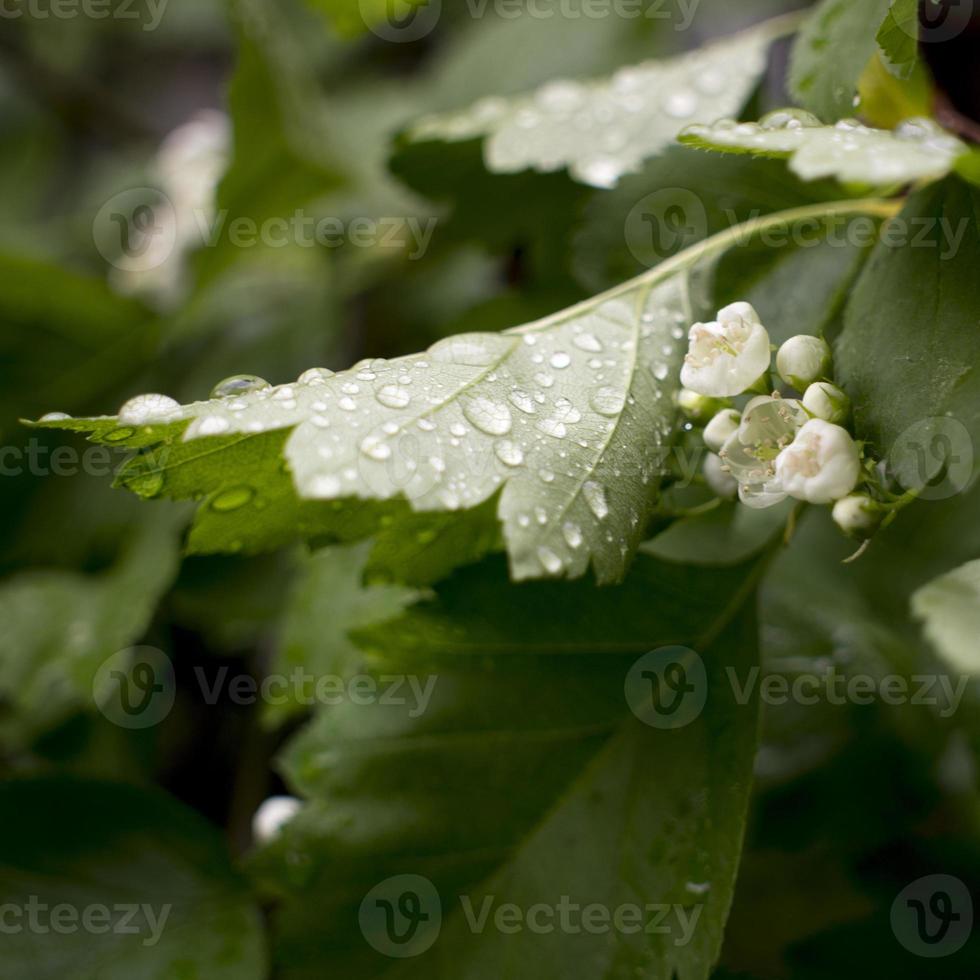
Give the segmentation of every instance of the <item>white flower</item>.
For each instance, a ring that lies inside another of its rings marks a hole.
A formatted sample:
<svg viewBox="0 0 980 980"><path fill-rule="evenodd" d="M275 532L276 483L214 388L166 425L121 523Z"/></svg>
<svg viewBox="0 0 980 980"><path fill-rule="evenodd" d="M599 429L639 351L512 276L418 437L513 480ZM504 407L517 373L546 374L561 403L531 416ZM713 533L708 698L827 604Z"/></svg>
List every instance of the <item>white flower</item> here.
<svg viewBox="0 0 980 980"><path fill-rule="evenodd" d="M823 420L839 424L845 421L849 413L850 405L848 397L840 388L828 382L818 381L808 386L802 398L802 405L814 416Z"/></svg>
<svg viewBox="0 0 980 980"><path fill-rule="evenodd" d="M800 429L791 445L778 454L775 465L776 476L786 493L797 499L816 504L826 504L845 496L853 490L860 476L860 459L858 447L846 430L835 424L819 419L811 419Z"/></svg>
<svg viewBox="0 0 980 980"><path fill-rule="evenodd" d="M871 498L864 494L851 494L838 500L833 506L832 515L834 521L846 535L862 539L869 537L877 528L881 522L882 515L879 508Z"/></svg>
<svg viewBox="0 0 980 980"><path fill-rule="evenodd" d="M681 374L681 381L684 386L701 394L714 397L727 397L740 394L757 381L770 365L770 346L768 333L762 325L755 310L749 303L735 303L719 311L716 322L694 324L689 331L689 348Z"/></svg>
<svg viewBox="0 0 980 980"><path fill-rule="evenodd" d="M738 411L728 408L715 414L705 427L703 434L705 445L714 453L718 453L731 435L737 431L741 417Z"/></svg>
<svg viewBox="0 0 980 980"><path fill-rule="evenodd" d="M827 343L821 338L808 335L797 335L784 342L776 353L776 369L783 381L802 392L813 382L828 374L831 366L831 352Z"/></svg>
<svg viewBox="0 0 980 980"><path fill-rule="evenodd" d="M272 796L264 801L258 808L253 817L252 824L253 839L258 843L266 843L278 836L283 826L294 817L303 804L300 800L290 796Z"/></svg>
<svg viewBox="0 0 980 980"><path fill-rule="evenodd" d="M745 408L737 431L727 439L720 453L724 466L738 482L740 500L748 506L760 509L780 503L787 495L777 477L775 463L781 451L792 443L797 433L806 422L807 415L798 401L774 396L761 396L751 400Z"/></svg>
<svg viewBox="0 0 980 980"><path fill-rule="evenodd" d="M720 457L714 453L708 453L703 463L703 472L707 485L716 496L726 499L734 498L738 489L738 484L735 478L729 473Z"/></svg>

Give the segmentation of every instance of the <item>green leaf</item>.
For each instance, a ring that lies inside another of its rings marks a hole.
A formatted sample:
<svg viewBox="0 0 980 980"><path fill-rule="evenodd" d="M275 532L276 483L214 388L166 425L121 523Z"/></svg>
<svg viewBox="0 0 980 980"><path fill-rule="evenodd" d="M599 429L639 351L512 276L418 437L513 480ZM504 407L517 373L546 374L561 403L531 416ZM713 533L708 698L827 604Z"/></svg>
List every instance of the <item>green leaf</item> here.
<svg viewBox="0 0 980 980"><path fill-rule="evenodd" d="M919 0L891 0L891 5L877 33L876 40L883 56L884 63L890 72L899 78L906 79L911 76L918 60L919 16Z"/></svg>
<svg viewBox="0 0 980 980"><path fill-rule="evenodd" d="M31 571L6 580L0 587L0 617L7 637L0 654L0 697L5 702L0 715L0 732L10 741L23 742L64 720L69 713L85 705L93 708L93 682L100 665L111 655L137 642L147 629L160 598L176 575L179 550L176 517L171 511L153 515L134 530L116 564L99 576L60 571Z"/></svg>
<svg viewBox="0 0 980 980"><path fill-rule="evenodd" d="M933 580L913 594L911 604L913 615L923 622L926 636L941 656L949 662L958 672L980 677L980 656L977 645L977 638L980 634L980 560L973 560Z"/></svg>
<svg viewBox="0 0 980 980"><path fill-rule="evenodd" d="M736 704L724 667L742 672L753 662L753 619L736 613L752 589L752 567L700 571L643 557L624 585L596 592L588 583L509 585L501 562L490 562L455 576L436 596L387 625L360 632L358 638L386 668L412 663L419 686L434 681L427 706L344 705L323 714L288 748L284 764L293 782L312 799L279 840L256 858L255 872L285 896L277 918L282 974L289 980L317 976L325 962L346 975L386 975L386 962L361 939L357 909L368 890L393 874L426 876L442 893L443 927L430 952L404 963L408 976L521 978L669 976L707 978L718 952L741 845L758 716L755 703ZM686 726L664 731L641 723L625 706L624 683L637 658L660 645L685 642L704 655L706 708ZM676 919L670 935L531 930L505 936L492 925L499 904L556 906L564 895L580 906L596 903L612 912L622 904L665 904L699 918L687 944L681 943ZM470 901L478 915L486 896L493 896L491 919L484 931L472 932L461 906ZM308 855L303 868L289 868L289 853ZM427 651L435 674L417 674Z"/></svg>
<svg viewBox="0 0 980 980"><path fill-rule="evenodd" d="M929 119L908 119L892 131L869 128L853 120L844 120L832 126L822 126L816 118L796 110L782 110L768 115L758 123L738 123L733 120L722 120L711 125L697 125L686 128L679 138L682 143L704 149L769 157L789 157L789 168L804 181L833 177L843 182L884 187L924 180L938 180L953 170L959 158L968 153L968 147Z"/></svg>
<svg viewBox="0 0 980 980"><path fill-rule="evenodd" d="M120 784L51 778L0 784L0 818L6 832L0 845L0 887L5 903L4 976L10 980L165 980L206 976L212 980L261 980L266 974L264 944L258 910L250 901L241 879L231 871L220 836L198 816L159 793L150 793Z"/></svg>
<svg viewBox="0 0 980 980"><path fill-rule="evenodd" d="M597 187L613 187L624 174L637 171L645 159L660 153L672 142L682 125L697 120L709 121L740 110L765 70L768 48L773 39L786 30L787 21L779 18L685 55L624 68L608 79L589 82L553 81L528 96L511 99L489 98L462 112L421 119L408 133L410 140L454 142L485 138L484 154L487 170L498 173L515 173L529 169L548 173L567 168L572 179Z"/></svg>
<svg viewBox="0 0 980 980"><path fill-rule="evenodd" d="M790 90L799 103L825 121L832 122L852 114L859 80L869 60L876 51L876 35L888 11L889 0L823 0L811 14L798 36L792 51L789 76Z"/></svg>
<svg viewBox="0 0 980 980"><path fill-rule="evenodd" d="M284 609L281 633L271 671L287 674L297 667L314 676L333 675L349 677L359 666L363 658L348 636L350 630L393 618L418 595L412 590L396 586L366 586L361 583L371 545L366 543L346 547L326 548L312 555L302 564ZM270 705L266 716L274 723L303 708L298 702L284 705Z"/></svg>
<svg viewBox="0 0 980 980"><path fill-rule="evenodd" d="M345 373L316 372L301 382L185 406L170 417L182 421L118 428L106 418L87 422L97 438L124 445L161 443L120 474L120 483L145 496L210 497L202 509L204 521L231 516L237 537L224 537L230 548L268 547L300 529L297 494L303 501L378 500L419 512L473 509L499 493L499 512L515 578L583 574L592 562L601 583L620 579L641 537L654 502L675 414L673 399L689 315L686 272L637 281L552 316L501 334L464 334L435 343L426 353L393 360L363 362ZM342 524L346 516L329 506L319 508L329 525ZM202 551L202 525L198 521L191 540ZM75 430L87 423L67 422Z"/></svg>
<svg viewBox="0 0 980 980"><path fill-rule="evenodd" d="M976 269L980 266L980 235L977 224L980 193L952 178L914 194L895 221L896 237L882 236L855 287L845 311L845 327L835 349L838 377L853 402L857 435L873 444L877 453L889 456L906 489L934 478L944 456L934 454L933 437L956 427L975 447L980 439L980 334L977 329ZM961 438L954 440L954 455L966 449ZM965 464L967 480L973 477L969 460Z"/></svg>

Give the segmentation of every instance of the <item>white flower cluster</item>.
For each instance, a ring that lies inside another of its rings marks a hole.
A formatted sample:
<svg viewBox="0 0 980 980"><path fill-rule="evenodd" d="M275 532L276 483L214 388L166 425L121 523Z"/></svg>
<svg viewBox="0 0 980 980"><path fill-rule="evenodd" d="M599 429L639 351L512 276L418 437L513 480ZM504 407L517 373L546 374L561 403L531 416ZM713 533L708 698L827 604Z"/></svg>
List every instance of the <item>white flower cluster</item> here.
<svg viewBox="0 0 980 980"><path fill-rule="evenodd" d="M752 305L739 301L720 310L715 322L694 324L689 331L689 348L680 377L686 389L680 404L689 406L700 396L726 400L753 392L774 391L751 398L741 411L725 406L706 423L702 438L710 451L703 467L706 484L720 497L735 497L754 509L772 506L789 497L815 504L834 504L834 518L846 532L860 536L870 534L876 524L873 501L864 495L853 493L862 477L861 450L844 426L851 410L846 394L827 378L831 371L831 350L824 339L806 335L793 336L776 351L776 369L784 384L801 393L802 398L786 397L773 390L770 378L771 350L769 335Z"/></svg>

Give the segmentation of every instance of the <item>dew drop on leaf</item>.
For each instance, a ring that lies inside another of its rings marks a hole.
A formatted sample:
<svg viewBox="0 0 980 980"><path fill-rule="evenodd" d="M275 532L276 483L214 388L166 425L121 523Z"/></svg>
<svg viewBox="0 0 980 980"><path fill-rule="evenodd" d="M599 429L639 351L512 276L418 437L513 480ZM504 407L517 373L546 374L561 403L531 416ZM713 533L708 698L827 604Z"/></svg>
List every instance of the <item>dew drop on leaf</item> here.
<svg viewBox="0 0 980 980"><path fill-rule="evenodd" d="M228 377L216 384L210 394L210 398L222 398L267 389L271 387L268 381L258 376L246 374L241 374Z"/></svg>
<svg viewBox="0 0 980 980"><path fill-rule="evenodd" d="M583 494L589 507L597 519L602 520L608 515L609 511L608 504L603 486L593 481L587 481L583 487Z"/></svg>
<svg viewBox="0 0 980 980"><path fill-rule="evenodd" d="M483 396L478 396L465 402L463 406L463 412L467 419L479 430L490 435L503 435L510 431L512 424L512 416L506 405Z"/></svg>
<svg viewBox="0 0 980 980"><path fill-rule="evenodd" d="M411 393L403 387L393 384L385 385L376 392L377 401L384 406L393 409L401 409L407 407L411 401Z"/></svg>
<svg viewBox="0 0 980 980"><path fill-rule="evenodd" d="M255 492L253 488L245 485L240 485L220 492L214 498L211 503L211 509L220 512L229 512L241 508L253 499Z"/></svg>
<svg viewBox="0 0 980 980"><path fill-rule="evenodd" d="M127 401L120 409L118 414L119 422L125 425L140 425L171 420L180 411L181 407L177 401L165 395L154 393L148 393L136 396Z"/></svg>
<svg viewBox="0 0 980 980"><path fill-rule="evenodd" d="M320 367L314 367L303 372L298 379L298 383L306 385L317 385L324 384L329 378L333 376L334 372L328 369Z"/></svg>

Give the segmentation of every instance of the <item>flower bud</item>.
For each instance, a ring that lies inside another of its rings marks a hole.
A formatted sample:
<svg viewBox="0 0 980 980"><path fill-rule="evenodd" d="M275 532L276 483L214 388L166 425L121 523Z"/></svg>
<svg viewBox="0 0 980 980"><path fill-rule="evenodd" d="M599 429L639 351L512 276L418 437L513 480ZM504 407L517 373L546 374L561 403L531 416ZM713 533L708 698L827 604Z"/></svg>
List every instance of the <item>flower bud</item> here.
<svg viewBox="0 0 980 980"><path fill-rule="evenodd" d="M813 336L800 334L790 338L778 350L776 356L776 369L783 381L802 392L812 383L828 374L831 366L831 350L824 339Z"/></svg>
<svg viewBox="0 0 980 980"><path fill-rule="evenodd" d="M820 419L811 419L802 426L792 443L780 452L775 461L776 476L785 492L796 499L816 504L826 504L848 495L855 487L860 476L860 455L857 445L846 430L839 426Z"/></svg>
<svg viewBox="0 0 980 980"><path fill-rule="evenodd" d="M740 413L733 409L727 408L714 415L705 427L703 434L705 445L714 453L718 453L731 435L737 431L741 418Z"/></svg>
<svg viewBox="0 0 980 980"><path fill-rule="evenodd" d="M877 529L883 519L880 507L867 494L851 494L838 500L833 506L832 515L833 519L840 529L848 536L864 540L871 536Z"/></svg>
<svg viewBox="0 0 980 980"><path fill-rule="evenodd" d="M705 458L703 466L703 473L707 485L716 496L726 499L734 499L738 490L738 482L726 469L720 457L714 453L709 453Z"/></svg>
<svg viewBox="0 0 980 980"><path fill-rule="evenodd" d="M837 424L842 424L848 417L850 410L850 401L842 390L829 382L817 381L807 387L802 399L803 406L815 417Z"/></svg>
<svg viewBox="0 0 980 980"><path fill-rule="evenodd" d="M302 802L298 799L288 796L272 796L264 801L258 808L253 817L252 824L253 839L258 843L266 843L278 836L283 826L293 818L302 807Z"/></svg>
<svg viewBox="0 0 980 980"><path fill-rule="evenodd" d="M723 400L708 397L688 388L683 388L676 394L676 403L681 410L688 418L697 423L704 424L726 405Z"/></svg>

